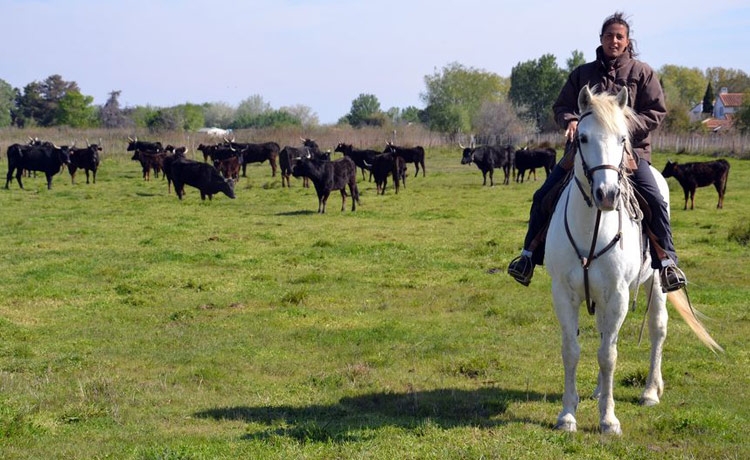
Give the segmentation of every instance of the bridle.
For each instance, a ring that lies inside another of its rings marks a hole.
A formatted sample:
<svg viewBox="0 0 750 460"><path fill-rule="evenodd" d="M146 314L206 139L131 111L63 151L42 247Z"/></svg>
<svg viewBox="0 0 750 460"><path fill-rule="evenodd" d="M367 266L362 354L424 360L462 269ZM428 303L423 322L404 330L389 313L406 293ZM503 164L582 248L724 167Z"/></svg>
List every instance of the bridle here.
<svg viewBox="0 0 750 460"><path fill-rule="evenodd" d="M589 167L582 153L580 137L576 136L574 140L574 144L575 152L579 154L584 174L589 184L590 194L587 195L584 190L583 186L577 176L574 176L576 184L581 192L585 201L589 207L594 207L591 198L593 195L593 173L600 170L607 170L607 169L616 171L618 175L618 182L622 180L623 176L623 168L620 166L616 166L609 164L605 164ZM590 111L583 114L579 117L579 122L594 112ZM622 158L624 158L626 153L626 145L623 144L623 153Z"/></svg>
<svg viewBox="0 0 750 460"><path fill-rule="evenodd" d="M622 239L622 224L621 199L619 199L616 209L618 213L618 231L609 243L599 251L595 252L601 218L602 211L597 209L594 231L587 257L581 254L578 249L569 226L568 215L568 207L570 196L569 191L566 198L564 218L565 229L569 240L580 260L584 273L584 282L587 310L590 315L595 314L595 302L591 301L589 283L589 270L591 263L616 245ZM593 173L599 170L604 170L608 169L618 171L618 182L623 179L622 167L606 164L589 167L582 153L580 139L576 136L574 142L575 151L580 157L584 174L589 184L590 195L586 193L578 177L574 173L574 180L584 200L589 208L593 207L592 199L593 195ZM579 121L593 113L587 112L579 116ZM626 148L624 144L623 149L623 159L626 152Z"/></svg>

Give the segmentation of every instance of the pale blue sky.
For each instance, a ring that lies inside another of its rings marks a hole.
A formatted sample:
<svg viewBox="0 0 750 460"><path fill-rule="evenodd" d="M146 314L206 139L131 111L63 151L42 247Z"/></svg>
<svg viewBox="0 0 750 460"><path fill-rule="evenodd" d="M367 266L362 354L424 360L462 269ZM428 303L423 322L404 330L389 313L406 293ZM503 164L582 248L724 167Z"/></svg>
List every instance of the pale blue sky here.
<svg viewBox="0 0 750 460"><path fill-rule="evenodd" d="M332 123L349 111L353 99L363 93L376 95L382 108L414 106L423 107L424 78L452 62L509 77L513 65L552 53L562 68L573 50L583 51L587 60L592 59L603 19L617 10L627 13L642 59L657 69L666 64L698 68L721 67L740 69L750 74L750 3L744 0L658 2L651 0L630 0L621 4L584 0L571 1L407 0L352 1L340 0L183 0L0 0L3 44L0 48L0 78L19 88L54 74L78 83L83 93L94 97L97 104L103 104L112 90L121 90L120 105L170 106L183 103L224 102L233 106L257 93L274 108L301 104L310 107L323 123Z"/></svg>

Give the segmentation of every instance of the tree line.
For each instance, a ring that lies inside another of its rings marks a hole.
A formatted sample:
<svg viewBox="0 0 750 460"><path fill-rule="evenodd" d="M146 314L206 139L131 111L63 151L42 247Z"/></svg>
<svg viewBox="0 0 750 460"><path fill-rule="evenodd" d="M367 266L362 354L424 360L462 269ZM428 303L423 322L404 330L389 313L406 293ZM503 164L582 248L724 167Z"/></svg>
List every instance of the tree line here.
<svg viewBox="0 0 750 460"><path fill-rule="evenodd" d="M537 59L518 63L507 77L454 62L424 77L425 89L420 95L424 108L413 107L382 109L376 95L363 93L352 101L350 111L338 120L338 124L346 124L356 127L422 123L431 130L459 136L472 134L487 142L515 142L535 133L557 130L550 108L571 70L585 62L583 53L577 50L572 52L564 67L559 66L554 55L546 54ZM316 113L309 107L302 105L274 109L259 95L250 96L235 107L225 103L182 104L170 107L137 106L121 108L118 98L122 92L113 89L104 105L94 106L92 96L84 95L76 82L65 81L60 75L53 75L40 82L35 80L19 90L0 78L0 127L67 126L78 128L147 128L155 132L180 130L193 131L205 126L234 129L297 126L306 127L319 125ZM701 122L691 121L689 114L692 107L702 102L702 112L710 114L717 94L723 88L736 93L750 93L750 76L741 70L717 67L704 70L665 64L657 70L666 96L668 115L661 129L674 133L701 132L703 128ZM735 116L735 128L744 134L750 131L750 94L744 98L744 106Z"/></svg>

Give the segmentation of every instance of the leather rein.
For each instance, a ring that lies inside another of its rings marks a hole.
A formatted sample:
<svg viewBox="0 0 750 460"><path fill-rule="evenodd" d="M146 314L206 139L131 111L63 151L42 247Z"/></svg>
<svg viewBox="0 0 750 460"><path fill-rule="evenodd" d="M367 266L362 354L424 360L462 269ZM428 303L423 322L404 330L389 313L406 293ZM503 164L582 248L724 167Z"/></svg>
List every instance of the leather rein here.
<svg viewBox="0 0 750 460"><path fill-rule="evenodd" d="M588 255L582 255L578 249L569 226L568 215L568 207L570 196L570 191L566 198L564 220L566 233L571 244L578 256L582 266L584 274L584 286L587 310L590 315L595 314L595 302L591 301L589 278L589 270L591 263L614 247L622 239L622 223L621 200L618 200L617 210L618 212L618 231L609 243L597 252L595 252L601 218L602 211L597 209L596 217L593 235ZM589 168L582 154L580 140L577 136L575 142L576 153L580 155L584 174L588 182L593 196L593 172L600 170L610 169L618 172L618 178L622 181L622 168L611 165L605 164ZM593 207L592 198L585 191L577 176L574 175L575 182L585 202L589 208ZM591 114L591 111L580 115L579 121L585 117ZM625 153L625 147L623 147L623 156Z"/></svg>

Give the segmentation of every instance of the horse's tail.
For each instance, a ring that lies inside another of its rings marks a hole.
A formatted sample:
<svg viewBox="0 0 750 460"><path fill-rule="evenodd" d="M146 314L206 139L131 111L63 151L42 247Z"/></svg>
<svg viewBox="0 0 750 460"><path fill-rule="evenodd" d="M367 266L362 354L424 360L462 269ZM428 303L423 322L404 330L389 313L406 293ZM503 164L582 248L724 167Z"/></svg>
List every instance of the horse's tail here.
<svg viewBox="0 0 750 460"><path fill-rule="evenodd" d="M711 337L703 325L696 316L696 312L692 307L686 295L683 290L669 292L667 297L670 302L701 341L710 349L715 353L718 351L724 352L723 348Z"/></svg>

